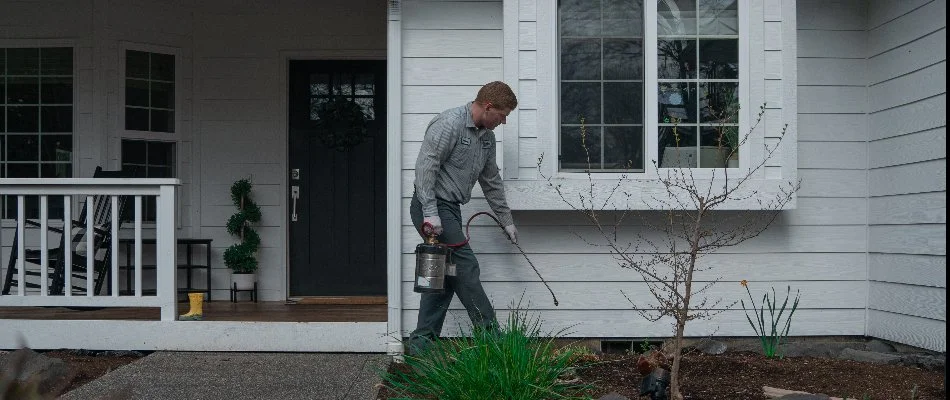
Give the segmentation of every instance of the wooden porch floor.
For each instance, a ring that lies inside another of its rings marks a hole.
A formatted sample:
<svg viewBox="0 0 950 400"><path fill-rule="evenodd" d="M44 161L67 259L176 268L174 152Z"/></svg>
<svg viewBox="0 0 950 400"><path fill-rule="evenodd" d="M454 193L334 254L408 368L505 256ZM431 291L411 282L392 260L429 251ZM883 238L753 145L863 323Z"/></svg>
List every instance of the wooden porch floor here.
<svg viewBox="0 0 950 400"><path fill-rule="evenodd" d="M291 304L283 302L243 302L233 303L226 301L204 302L203 313L204 321L248 321L271 322L385 322L387 318L387 306L383 304L338 305L334 304ZM87 310L78 310L59 307L0 307L0 319L59 320L160 320L160 310L156 308L140 308L128 307ZM179 303L179 315L189 312L188 302Z"/></svg>

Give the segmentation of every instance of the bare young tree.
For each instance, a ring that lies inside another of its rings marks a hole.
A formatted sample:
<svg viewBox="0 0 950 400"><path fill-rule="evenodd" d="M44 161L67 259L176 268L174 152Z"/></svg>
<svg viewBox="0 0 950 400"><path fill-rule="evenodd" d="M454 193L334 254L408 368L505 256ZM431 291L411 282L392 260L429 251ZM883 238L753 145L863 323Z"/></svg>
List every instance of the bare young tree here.
<svg viewBox="0 0 950 400"><path fill-rule="evenodd" d="M670 395L672 399L683 399L679 374L685 329L689 321L709 318L732 307L735 303L723 305L722 299L709 299L705 294L720 278L705 282L694 282L697 273L709 269L699 262L702 257L727 247L736 246L763 233L794 198L801 185L801 180L783 182L777 189L765 193L752 184L762 173L767 162L775 155L785 136L788 126L786 123L773 146L763 143L763 153L745 169L712 168L706 176L696 177L692 168L663 168L654 160L652 164L662 188L659 192L641 196L648 209L641 212L611 211L609 206L634 196L624 185L630 178L624 174L616 182L594 179L587 169L588 184L581 194L570 193L542 170L543 154L538 161L538 168L550 187L573 209L583 214L595 229L597 239L581 237L588 244L605 248L621 267L638 271L655 301L648 304L637 304L624 292L626 298L640 315L653 323L669 317L674 325L671 350L670 381ZM726 154L725 161L733 157L748 141L766 113L763 104L750 130L739 138L737 126L720 124L718 150ZM633 214L640 215L644 228L630 238L624 238L619 229L622 223ZM737 209L729 206L736 202L758 204L755 211L713 212L718 209ZM581 143L590 160L584 123L581 118ZM602 189L596 187L602 182L610 182L609 187Z"/></svg>

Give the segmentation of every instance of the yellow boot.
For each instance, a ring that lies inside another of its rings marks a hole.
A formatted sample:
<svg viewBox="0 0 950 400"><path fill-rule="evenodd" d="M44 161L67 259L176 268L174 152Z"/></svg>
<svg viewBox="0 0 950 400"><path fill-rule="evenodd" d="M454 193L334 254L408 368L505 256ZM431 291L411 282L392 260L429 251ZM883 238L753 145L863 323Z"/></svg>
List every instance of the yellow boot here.
<svg viewBox="0 0 950 400"><path fill-rule="evenodd" d="M189 293L188 295L190 303L190 309L188 313L179 316L179 320L203 320L203 312L202 308L203 304L204 293Z"/></svg>

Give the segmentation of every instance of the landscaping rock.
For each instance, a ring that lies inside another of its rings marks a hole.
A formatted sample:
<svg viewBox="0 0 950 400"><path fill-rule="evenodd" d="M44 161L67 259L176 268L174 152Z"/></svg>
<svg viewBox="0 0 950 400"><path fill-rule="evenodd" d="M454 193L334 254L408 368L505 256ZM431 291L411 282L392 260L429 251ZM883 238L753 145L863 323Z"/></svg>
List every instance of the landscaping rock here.
<svg viewBox="0 0 950 400"><path fill-rule="evenodd" d="M897 364L920 368L931 371L946 367L945 366L945 356L941 355L936 356L924 354L907 354L901 356Z"/></svg>
<svg viewBox="0 0 950 400"><path fill-rule="evenodd" d="M785 356L794 357L804 357L835 358L845 350L851 348L860 347L862 350L864 347L864 343L848 342L819 342L815 343L807 342L795 342L786 344L783 348Z"/></svg>
<svg viewBox="0 0 950 400"><path fill-rule="evenodd" d="M68 367L62 360L45 356L30 349L22 349L9 353L0 355L0 373L5 374L12 372L14 368L18 368L19 372L15 379L21 382L37 382L40 392L46 393L50 391L63 381L66 377L68 372ZM16 363L20 364L16 366L12 364Z"/></svg>
<svg viewBox="0 0 950 400"><path fill-rule="evenodd" d="M694 348L705 354L714 355L718 355L723 353L728 350L728 346L724 343L719 341L711 340L704 340L697 342L694 346Z"/></svg>
<svg viewBox="0 0 950 400"><path fill-rule="evenodd" d="M598 400L630 400L630 399L615 392L612 392L599 398Z"/></svg>
<svg viewBox="0 0 950 400"><path fill-rule="evenodd" d="M859 350L848 348L840 353L837 358L863 362L882 364L898 364L901 359L900 355Z"/></svg>
<svg viewBox="0 0 950 400"><path fill-rule="evenodd" d="M90 350L84 349L67 349L63 351L65 352L73 355L80 356L95 356L95 352Z"/></svg>
<svg viewBox="0 0 950 400"><path fill-rule="evenodd" d="M829 396L822 394L789 394L774 399L779 400L829 400L830 398Z"/></svg>
<svg viewBox="0 0 950 400"><path fill-rule="evenodd" d="M862 350L881 353L895 353L896 351L895 347L888 343L881 340L876 339L872 339L866 343Z"/></svg>
<svg viewBox="0 0 950 400"><path fill-rule="evenodd" d="M145 355L139 351L119 350L110 350L108 351L104 351L98 354L98 356L115 357L142 357Z"/></svg>

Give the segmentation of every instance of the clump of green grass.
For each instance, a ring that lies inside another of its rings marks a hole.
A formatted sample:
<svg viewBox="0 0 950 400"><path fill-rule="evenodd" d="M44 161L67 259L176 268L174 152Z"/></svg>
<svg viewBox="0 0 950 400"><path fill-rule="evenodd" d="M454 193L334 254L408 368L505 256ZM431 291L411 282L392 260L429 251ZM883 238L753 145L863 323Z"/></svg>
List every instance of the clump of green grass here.
<svg viewBox="0 0 950 400"><path fill-rule="evenodd" d="M492 399L526 400L543 399L582 399L585 386L564 378L572 374L572 360L576 357L573 349L559 349L554 342L560 332L542 337L540 318L529 318L523 311L513 310L509 316L506 325L495 330L473 329L471 338L446 339L434 342L427 350L416 356L407 355L403 358L406 366L395 371L381 373L384 384L399 395L398 399L481 400Z"/></svg>

